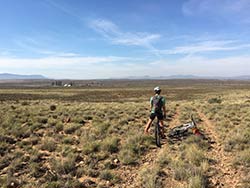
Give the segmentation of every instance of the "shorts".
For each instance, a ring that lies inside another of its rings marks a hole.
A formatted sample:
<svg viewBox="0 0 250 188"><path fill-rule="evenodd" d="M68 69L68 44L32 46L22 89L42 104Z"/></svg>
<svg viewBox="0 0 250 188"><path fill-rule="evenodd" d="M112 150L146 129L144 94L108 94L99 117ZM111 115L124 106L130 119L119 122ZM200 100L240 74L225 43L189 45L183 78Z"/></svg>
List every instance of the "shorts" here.
<svg viewBox="0 0 250 188"><path fill-rule="evenodd" d="M153 120L155 119L156 116L158 119L159 120L163 120L163 114L161 113L151 113L150 115L150 119Z"/></svg>

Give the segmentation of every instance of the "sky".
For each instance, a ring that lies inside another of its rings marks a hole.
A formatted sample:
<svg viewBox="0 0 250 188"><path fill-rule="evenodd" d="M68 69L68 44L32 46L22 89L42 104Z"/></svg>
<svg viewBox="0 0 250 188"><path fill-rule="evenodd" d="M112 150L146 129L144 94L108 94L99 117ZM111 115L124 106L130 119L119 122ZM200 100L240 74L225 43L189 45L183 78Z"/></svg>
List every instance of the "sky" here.
<svg viewBox="0 0 250 188"><path fill-rule="evenodd" d="M31 74L41 74L50 78L88 79L119 78L134 76L159 76L182 75L211 76L237 76L250 74L250 0L125 0L10 0L0 0L0 73Z"/></svg>

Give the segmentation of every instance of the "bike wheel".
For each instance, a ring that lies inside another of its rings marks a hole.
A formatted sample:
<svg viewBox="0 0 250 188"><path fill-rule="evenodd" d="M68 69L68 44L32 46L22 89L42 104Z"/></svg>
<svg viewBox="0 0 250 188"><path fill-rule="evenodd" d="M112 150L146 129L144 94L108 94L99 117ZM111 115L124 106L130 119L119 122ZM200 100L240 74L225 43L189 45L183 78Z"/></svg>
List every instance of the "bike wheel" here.
<svg viewBox="0 0 250 188"><path fill-rule="evenodd" d="M161 131L160 126L158 121L155 125L155 139L156 145L157 147L161 147Z"/></svg>
<svg viewBox="0 0 250 188"><path fill-rule="evenodd" d="M169 136L170 137L176 138L175 137L177 138L178 137L183 137L188 131L188 130L184 128L186 127L181 126L179 126L174 128L170 131Z"/></svg>

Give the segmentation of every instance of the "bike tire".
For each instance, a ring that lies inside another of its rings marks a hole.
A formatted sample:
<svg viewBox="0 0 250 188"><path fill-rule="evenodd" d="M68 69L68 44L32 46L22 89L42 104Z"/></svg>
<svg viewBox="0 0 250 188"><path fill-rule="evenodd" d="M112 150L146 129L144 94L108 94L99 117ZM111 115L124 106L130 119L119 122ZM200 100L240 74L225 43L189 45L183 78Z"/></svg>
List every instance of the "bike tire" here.
<svg viewBox="0 0 250 188"><path fill-rule="evenodd" d="M159 123L159 121L157 121L157 123L155 125L155 139L156 145L157 147L161 147L161 131Z"/></svg>
<svg viewBox="0 0 250 188"><path fill-rule="evenodd" d="M170 137L181 137L185 135L188 131L189 130L181 129L184 127L181 126L179 126L174 128L170 131L169 136Z"/></svg>

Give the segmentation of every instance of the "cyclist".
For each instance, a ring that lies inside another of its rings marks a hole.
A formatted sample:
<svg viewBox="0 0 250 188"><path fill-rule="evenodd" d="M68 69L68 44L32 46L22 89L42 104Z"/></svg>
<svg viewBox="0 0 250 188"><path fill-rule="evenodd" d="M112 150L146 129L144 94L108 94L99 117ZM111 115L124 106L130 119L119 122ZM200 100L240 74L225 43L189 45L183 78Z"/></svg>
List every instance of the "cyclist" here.
<svg viewBox="0 0 250 188"><path fill-rule="evenodd" d="M151 112L150 117L146 125L144 132L147 134L149 133L149 129L152 123L156 116L158 118L161 129L161 134L164 139L165 137L163 127L164 127L163 120L164 117L166 117L166 109L165 105L166 101L165 97L164 97L160 95L161 91L160 87L158 86L154 88L155 95L150 98Z"/></svg>

